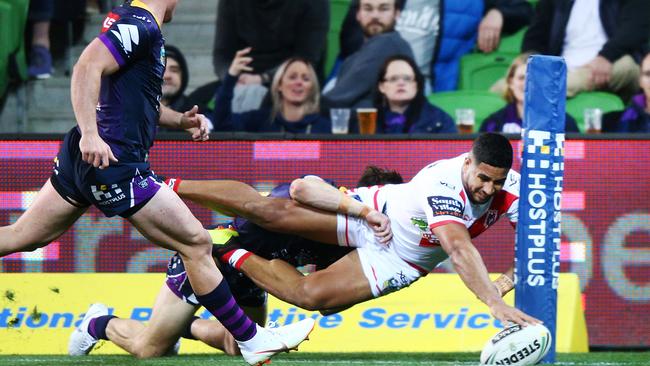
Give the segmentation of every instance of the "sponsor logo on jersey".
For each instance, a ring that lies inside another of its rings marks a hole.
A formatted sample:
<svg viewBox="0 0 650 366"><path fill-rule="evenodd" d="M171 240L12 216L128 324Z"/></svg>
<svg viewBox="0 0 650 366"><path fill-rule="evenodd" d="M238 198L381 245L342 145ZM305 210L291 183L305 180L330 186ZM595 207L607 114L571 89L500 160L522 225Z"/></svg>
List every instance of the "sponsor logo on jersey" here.
<svg viewBox="0 0 650 366"><path fill-rule="evenodd" d="M493 225L498 219L498 210L488 210L485 220L485 226L487 227Z"/></svg>
<svg viewBox="0 0 650 366"><path fill-rule="evenodd" d="M151 22L146 16L140 16L133 14L132 17L136 19L138 19L144 21L148 23L152 23Z"/></svg>
<svg viewBox="0 0 650 366"><path fill-rule="evenodd" d="M102 28L101 33L104 33L109 30L109 29L116 21L120 19L119 15L112 12L109 12L107 16L104 20L102 24Z"/></svg>
<svg viewBox="0 0 650 366"><path fill-rule="evenodd" d="M455 191L456 189L455 185L449 183L444 181L439 181L440 185L444 186L450 189Z"/></svg>
<svg viewBox="0 0 650 366"><path fill-rule="evenodd" d="M385 281L382 285L382 289L381 291L382 295L386 295L386 294L394 292L402 288L409 286L411 282L408 277L403 274L403 272L400 272L394 277Z"/></svg>
<svg viewBox="0 0 650 366"><path fill-rule="evenodd" d="M95 199L99 205L103 206L112 204L122 200L126 198L126 196L123 192L121 188L119 188L117 184L111 184L110 188L105 185L95 186L97 185L91 185L91 191Z"/></svg>
<svg viewBox="0 0 650 366"><path fill-rule="evenodd" d="M449 197L441 196L431 196L427 198L428 202L433 211L433 216L451 216L456 217L460 219L465 219L463 214L464 210L463 206L461 202L455 199Z"/></svg>
<svg viewBox="0 0 650 366"><path fill-rule="evenodd" d="M164 66L166 66L166 51L164 45L161 47L160 56L160 63Z"/></svg>
<svg viewBox="0 0 650 366"><path fill-rule="evenodd" d="M119 40L121 44L126 53L131 53L133 50L133 45L139 45L139 34L138 29L136 25L126 24L117 24L118 30L111 30L115 37Z"/></svg>
<svg viewBox="0 0 650 366"><path fill-rule="evenodd" d="M439 240L433 235L428 226L427 222L425 218L411 217L411 224L416 227L422 232L422 236L419 245L425 247L430 247L439 246L440 244Z"/></svg>

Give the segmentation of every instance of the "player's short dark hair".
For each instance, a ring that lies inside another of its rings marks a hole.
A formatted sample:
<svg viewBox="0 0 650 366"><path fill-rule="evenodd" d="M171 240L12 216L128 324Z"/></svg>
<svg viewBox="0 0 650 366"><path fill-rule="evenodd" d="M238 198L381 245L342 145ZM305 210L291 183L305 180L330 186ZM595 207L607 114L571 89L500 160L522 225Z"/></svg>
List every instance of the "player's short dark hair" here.
<svg viewBox="0 0 650 366"><path fill-rule="evenodd" d="M508 139L502 135L497 133L485 133L476 138L472 146L472 154L477 164L484 163L493 167L510 169L512 165L513 155L513 149Z"/></svg>
<svg viewBox="0 0 650 366"><path fill-rule="evenodd" d="M364 187L377 185L392 184L400 184L404 182L403 178L397 171L393 170L388 170L382 169L376 166L371 166L366 167L361 176L357 184L357 187Z"/></svg>

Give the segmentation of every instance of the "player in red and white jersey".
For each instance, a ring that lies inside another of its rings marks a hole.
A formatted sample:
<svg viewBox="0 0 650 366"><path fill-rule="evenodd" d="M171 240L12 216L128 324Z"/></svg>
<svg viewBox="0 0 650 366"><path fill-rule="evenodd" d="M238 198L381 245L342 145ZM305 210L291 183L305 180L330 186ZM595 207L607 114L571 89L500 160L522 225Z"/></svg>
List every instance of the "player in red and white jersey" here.
<svg viewBox="0 0 650 366"><path fill-rule="evenodd" d="M244 273L259 286L280 299L306 309L335 311L403 288L424 275L448 256L467 287L489 306L492 314L502 322L537 323L536 319L506 304L500 296L512 288L511 274L502 277L494 284L489 279L487 269L471 240L505 213L514 224L517 214L516 207L518 174L510 171L513 151L509 141L501 135L490 133L477 137L470 153L453 159L440 161L425 168L408 184L359 188L343 193L317 178L307 177L294 181L290 189L293 200L264 198L251 187L236 181L185 182L177 191L181 196L211 208L239 215L269 230L293 233L325 243L351 246L357 248L326 269L304 276L289 265L279 260L267 260L238 247L223 248L221 259Z"/></svg>
<svg viewBox="0 0 650 366"><path fill-rule="evenodd" d="M519 190L519 173L512 170L508 172L500 190L493 196L481 201L475 201L466 193L462 177L463 165L469 163L470 155L466 153L454 158L435 162L422 169L410 182L404 184L357 188L349 191L348 195L373 208L384 212L390 219L393 236L391 243L395 248L398 256L423 273L428 273L448 256L433 233L432 228L453 222L464 225L473 239L497 221L501 216L506 215L514 227L517 221ZM350 245L349 238L343 236L338 240L344 245ZM344 221L340 225L347 225Z"/></svg>

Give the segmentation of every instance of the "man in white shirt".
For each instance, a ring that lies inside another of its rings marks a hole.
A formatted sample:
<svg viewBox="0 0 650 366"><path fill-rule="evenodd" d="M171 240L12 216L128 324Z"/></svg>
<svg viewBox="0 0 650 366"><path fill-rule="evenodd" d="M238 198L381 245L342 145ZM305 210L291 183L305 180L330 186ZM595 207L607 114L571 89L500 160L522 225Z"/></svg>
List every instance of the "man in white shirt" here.
<svg viewBox="0 0 650 366"><path fill-rule="evenodd" d="M638 63L648 42L650 31L650 2L643 0L576 0L572 1L556 0L541 0L538 4L536 13L523 41L522 52L536 52L564 57L568 67L567 88L567 96L573 96L580 92L598 89L614 92L626 100L638 89L639 68Z"/></svg>

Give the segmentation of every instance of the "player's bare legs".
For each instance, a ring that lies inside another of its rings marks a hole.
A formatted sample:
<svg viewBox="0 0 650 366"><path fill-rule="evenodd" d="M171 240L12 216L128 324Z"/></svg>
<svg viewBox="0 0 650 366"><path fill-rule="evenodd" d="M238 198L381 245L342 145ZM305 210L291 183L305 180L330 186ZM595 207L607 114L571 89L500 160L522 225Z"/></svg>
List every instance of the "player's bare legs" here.
<svg viewBox="0 0 650 366"><path fill-rule="evenodd" d="M142 323L131 319L115 318L110 320L106 329L106 334L110 341L134 356L141 358L158 357L166 354L174 345L182 334L186 326L191 320L197 308L187 303L172 293L167 286L163 285L153 306L151 318L146 326ZM220 330L224 328L219 326Z"/></svg>
<svg viewBox="0 0 650 366"><path fill-rule="evenodd" d="M33 202L14 224L0 227L0 257L19 251L30 251L46 245L61 235L85 212L87 208L79 208L64 200L54 188L48 179L35 198Z"/></svg>
<svg viewBox="0 0 650 366"><path fill-rule="evenodd" d="M109 340L129 353L139 358L159 357L167 354L183 334L191 321L191 333L194 338L214 348L219 349L230 355L241 355L240 351L234 338L220 322L213 320L199 319L191 320L198 307L186 302L171 292L167 285L162 285L152 309L152 315L147 325L131 319L114 318L109 321L106 330L106 335ZM260 325L265 321L265 308L245 308L246 313Z"/></svg>
<svg viewBox="0 0 650 366"><path fill-rule="evenodd" d="M208 180L204 181L182 180L178 186L177 193L183 198L187 199L211 209L216 210L228 215L238 216L246 218L268 230L296 234L305 238L329 244L338 244L336 233L337 223L336 214L330 213L306 206L288 199L265 197L261 195L252 187L239 181L219 180Z"/></svg>
<svg viewBox="0 0 650 366"><path fill-rule="evenodd" d="M214 348L222 350L229 355L239 355L240 351L233 337L218 321L203 319L196 319L191 326L191 333L194 338ZM266 308L264 307L243 307L247 315L257 323L263 325L266 320Z"/></svg>
<svg viewBox="0 0 650 366"><path fill-rule="evenodd" d="M254 323L237 304L212 257L212 242L209 234L192 214L179 197L164 184L149 202L129 219L143 235L155 243L177 251L183 259L186 272L198 301L216 317L221 320L223 324L236 339L245 360L251 365L263 362L279 352L294 348L308 337L314 326L314 319L305 319L272 332Z"/></svg>
<svg viewBox="0 0 650 366"><path fill-rule="evenodd" d="M267 260L254 254L244 261L240 269L260 287L282 300L308 310L327 310L350 306L374 298L369 284L364 274L357 251L353 251L325 269L310 274L306 276L299 272L292 266L281 260Z"/></svg>
<svg viewBox="0 0 650 366"><path fill-rule="evenodd" d="M210 293L223 278L212 258L211 252L212 242L208 233L176 194L164 185L145 206L133 215L129 219L142 234L153 243L172 250L178 251L182 258L192 287L198 295Z"/></svg>

